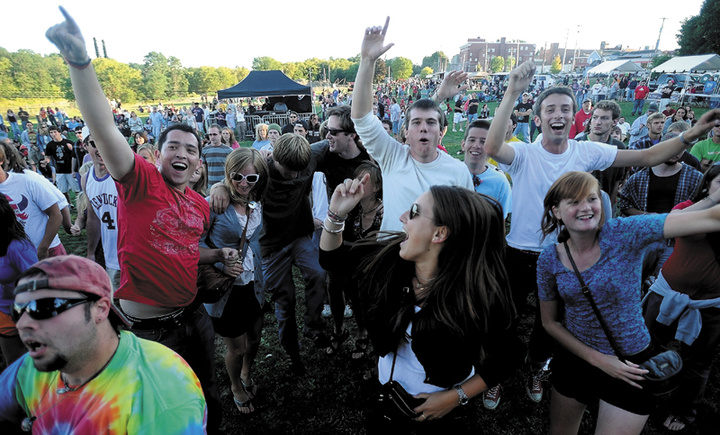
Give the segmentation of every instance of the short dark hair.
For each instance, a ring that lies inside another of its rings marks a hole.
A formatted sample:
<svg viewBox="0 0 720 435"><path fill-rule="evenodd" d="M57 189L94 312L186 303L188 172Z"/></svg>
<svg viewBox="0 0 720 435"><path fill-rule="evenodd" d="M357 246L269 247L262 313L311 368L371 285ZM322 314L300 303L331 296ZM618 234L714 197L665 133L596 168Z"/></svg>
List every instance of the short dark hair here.
<svg viewBox="0 0 720 435"><path fill-rule="evenodd" d="M489 121L485 120L475 120L468 125L465 132L463 140L467 139L468 136L471 129L476 128L487 130L491 129L490 128L491 123Z"/></svg>
<svg viewBox="0 0 720 435"><path fill-rule="evenodd" d="M198 146L198 152L201 153L202 151L202 142L199 137L195 129L186 124L177 124L164 129L157 140L157 147L158 151L162 151L162 145L166 142L168 134L173 131L178 130L183 132L190 133L194 136L197 142Z"/></svg>
<svg viewBox="0 0 720 435"><path fill-rule="evenodd" d="M621 114L621 109L619 105L615 101L611 100L602 100L597 103L594 108L592 113L594 114L594 111L598 109L612 112L612 120L618 120Z"/></svg>
<svg viewBox="0 0 720 435"><path fill-rule="evenodd" d="M540 116L542 102L548 97L553 94L561 94L570 97L573 105L573 113L577 112L578 108L576 100L573 92L571 88L566 86L557 86L548 88L540 94L537 98L533 107L533 115Z"/></svg>
<svg viewBox="0 0 720 435"><path fill-rule="evenodd" d="M57 126L53 125L52 125L48 127L48 132L57 131L59 132L59 130Z"/></svg>
<svg viewBox="0 0 720 435"><path fill-rule="evenodd" d="M438 115L438 119L441 131L447 124L447 119L445 114L438 104L434 101L430 99L424 98L416 101L406 110L406 114L403 126L406 130L410 122L411 114L412 110L416 109L425 110L435 110Z"/></svg>

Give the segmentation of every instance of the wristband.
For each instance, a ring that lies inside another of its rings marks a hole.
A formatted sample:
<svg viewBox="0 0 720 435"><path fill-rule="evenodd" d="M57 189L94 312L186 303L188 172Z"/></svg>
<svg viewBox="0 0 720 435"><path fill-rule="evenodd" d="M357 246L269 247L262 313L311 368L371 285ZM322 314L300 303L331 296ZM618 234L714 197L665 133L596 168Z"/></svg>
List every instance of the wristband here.
<svg viewBox="0 0 720 435"><path fill-rule="evenodd" d="M345 227L345 223L343 222L341 223L339 228L335 230L330 230L327 225L324 221L323 224L323 230L331 234L337 235L342 233L344 231Z"/></svg>
<svg viewBox="0 0 720 435"><path fill-rule="evenodd" d="M339 224L343 222L347 219L348 215L346 213L346 215L342 217L340 216L336 213L329 209L328 208L327 215L331 222Z"/></svg>
<svg viewBox="0 0 720 435"><path fill-rule="evenodd" d="M91 63L91 59L88 57L87 61L81 64L72 62L66 58L65 59L66 63L70 66L77 69L84 69L88 67Z"/></svg>

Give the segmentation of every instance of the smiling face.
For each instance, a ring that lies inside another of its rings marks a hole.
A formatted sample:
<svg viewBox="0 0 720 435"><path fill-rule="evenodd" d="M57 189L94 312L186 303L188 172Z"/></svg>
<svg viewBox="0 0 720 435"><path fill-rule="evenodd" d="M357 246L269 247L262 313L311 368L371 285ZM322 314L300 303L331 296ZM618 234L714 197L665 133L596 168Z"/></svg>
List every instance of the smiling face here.
<svg viewBox="0 0 720 435"><path fill-rule="evenodd" d="M410 151L413 158L418 161L424 163L433 161L438 156L437 145L441 142L443 134L438 112L436 110L415 108L408 113L409 121L406 136L406 142L410 147Z"/></svg>
<svg viewBox="0 0 720 435"><path fill-rule="evenodd" d="M472 128L468 131L467 138L462 141L461 144L462 149L465 154L465 160L467 163L480 164L485 163L487 156L484 147L488 132L488 130L481 128Z"/></svg>
<svg viewBox="0 0 720 435"><path fill-rule="evenodd" d="M539 122L543 133L543 144L547 141L551 144L558 145L566 143L573 120L573 101L571 97L567 95L559 93L555 93L546 97L542 102L539 115L534 117L536 124Z"/></svg>
<svg viewBox="0 0 720 435"><path fill-rule="evenodd" d="M159 158L159 168L162 175L168 185L183 192L193 173L202 162L200 158L198 142L193 134L179 130L174 130L167 134L166 140L162 146Z"/></svg>
<svg viewBox="0 0 720 435"><path fill-rule="evenodd" d="M236 175L236 176L232 178L232 184L235 190L239 195L243 197L248 198L254 187L255 187L256 183L249 183L246 177L249 175L257 175L258 173L254 165L249 164L232 174L229 175ZM237 182L237 174L241 174L243 179Z"/></svg>
<svg viewBox="0 0 720 435"><path fill-rule="evenodd" d="M54 142L61 142L63 138L62 139L62 134L57 130L53 130L49 132L51 137L52 138Z"/></svg>
<svg viewBox="0 0 720 435"><path fill-rule="evenodd" d="M333 115L328 118L327 125L328 132L325 137L328 141L329 152L342 155L354 148L355 144L354 140L355 136L355 133L339 132L343 129L341 119L338 115ZM332 134L332 131L337 131L337 134Z"/></svg>
<svg viewBox="0 0 720 435"><path fill-rule="evenodd" d="M595 190L590 192L582 198L576 199L564 199L557 205L552 208L552 212L558 220L562 221L567 229L570 233L577 232L597 231L602 218L602 203L599 191Z"/></svg>

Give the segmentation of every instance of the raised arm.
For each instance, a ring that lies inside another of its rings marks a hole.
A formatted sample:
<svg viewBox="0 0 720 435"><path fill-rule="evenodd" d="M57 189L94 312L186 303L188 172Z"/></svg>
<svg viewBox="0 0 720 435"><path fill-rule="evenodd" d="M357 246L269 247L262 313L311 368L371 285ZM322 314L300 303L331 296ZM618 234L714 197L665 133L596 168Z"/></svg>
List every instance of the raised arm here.
<svg viewBox="0 0 720 435"><path fill-rule="evenodd" d="M93 135L95 142L107 168L113 178L120 179L134 168L134 157L131 149L120 132L115 125L112 112L101 88L87 52L84 39L77 24L64 8L60 6L60 10L65 17L65 21L48 29L45 36L57 46L61 54L69 65L70 75L75 96L83 117Z"/></svg>
<svg viewBox="0 0 720 435"><path fill-rule="evenodd" d="M642 150L619 150L612 167L626 167L630 166L645 167L654 166L664 162L679 154L694 141L706 136L709 131L715 126L720 124L720 109L714 109L705 113L692 128L684 132L679 136L672 139L661 142L649 148Z"/></svg>
<svg viewBox="0 0 720 435"><path fill-rule="evenodd" d="M707 203L712 203L712 199L698 202L698 207L694 209L696 211L684 210L681 212L674 212L668 215L664 224L663 234L665 238L674 238L697 234L702 234L716 232L720 231L720 205L716 205L702 210L698 210L699 207L705 207Z"/></svg>
<svg viewBox="0 0 720 435"><path fill-rule="evenodd" d="M345 226L345 220L350 212L359 202L362 198L364 192L364 188L370 178L369 174L365 174L362 178L354 180L348 179L338 185L332 195L328 209L328 216L324 222L319 246L322 251L331 251L341 247L343 240L342 233Z"/></svg>
<svg viewBox="0 0 720 435"><path fill-rule="evenodd" d="M505 143L505 136L510 118L514 108L514 103L524 90L528 87L531 82L535 72L535 67L532 61L527 61L516 68L510 73L508 87L492 121L485 144L486 153L500 163L509 164L514 160L515 154L514 149Z"/></svg>
<svg viewBox="0 0 720 435"><path fill-rule="evenodd" d="M366 29L361 48L361 58L354 86L351 114L351 118L361 118L371 111L373 102L372 93L372 81L374 76L375 64L378 58L391 48L395 44L384 45L384 40L387 30L389 22L389 17L387 17L384 27L370 27Z"/></svg>
<svg viewBox="0 0 720 435"><path fill-rule="evenodd" d="M468 76L468 72L456 71L450 71L444 77L436 93L431 96L431 99L439 103L447 99L453 98L455 95L468 89L470 85L465 83Z"/></svg>

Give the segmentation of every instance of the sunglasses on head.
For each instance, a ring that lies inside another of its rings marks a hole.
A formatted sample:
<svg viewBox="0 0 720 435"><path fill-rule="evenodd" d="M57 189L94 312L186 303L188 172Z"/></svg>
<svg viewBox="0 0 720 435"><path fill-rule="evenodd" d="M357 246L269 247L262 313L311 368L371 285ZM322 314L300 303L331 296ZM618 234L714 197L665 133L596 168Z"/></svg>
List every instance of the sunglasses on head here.
<svg viewBox="0 0 720 435"><path fill-rule="evenodd" d="M17 323L25 312L34 320L46 320L55 317L76 306L89 302L95 302L97 298L88 297L82 298L62 298L57 297L53 298L45 298L33 300L26 303L19 303L15 302L12 307L11 314L12 320Z"/></svg>
<svg viewBox="0 0 720 435"><path fill-rule="evenodd" d="M237 182L241 182L245 179L247 183L252 184L257 183L259 180L259 174L252 174L244 175L240 173L231 172L229 175L232 180Z"/></svg>
<svg viewBox="0 0 720 435"><path fill-rule="evenodd" d="M347 131L340 129L327 128L327 132L330 134L334 136L336 136L341 133L348 133Z"/></svg>

